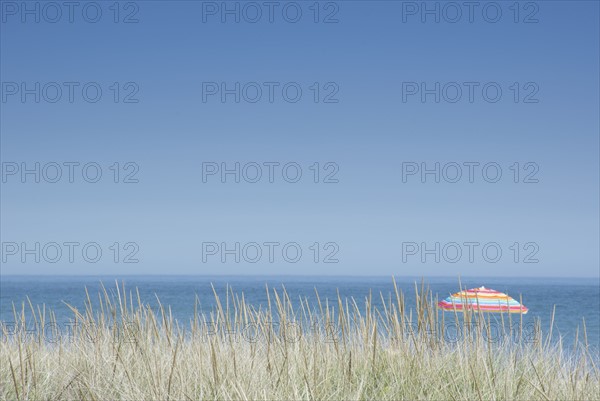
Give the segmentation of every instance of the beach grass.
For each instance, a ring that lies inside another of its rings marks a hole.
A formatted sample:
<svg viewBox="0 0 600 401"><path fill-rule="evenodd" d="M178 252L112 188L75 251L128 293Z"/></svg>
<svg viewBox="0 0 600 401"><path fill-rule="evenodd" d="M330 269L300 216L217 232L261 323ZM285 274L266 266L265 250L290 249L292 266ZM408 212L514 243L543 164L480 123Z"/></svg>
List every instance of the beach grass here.
<svg viewBox="0 0 600 401"><path fill-rule="evenodd" d="M600 400L600 374L597 355L587 343L584 325L580 333L581 340L567 350L563 348L560 338L552 338L551 326L544 335L539 324L526 328L520 315L491 315L478 312L446 313L437 310L435 297L423 284L415 285L416 307L408 309L404 296L394 283L394 290L390 295L377 294L358 301L352 298L322 299L314 292L311 303L306 297L292 301L284 289L265 289L269 300L261 306L247 304L243 295L228 289L225 297L214 294L215 308L203 314L199 308L190 321L181 322L174 319L168 306L151 307L140 299L139 293L120 286L87 296L84 309L71 308L73 314L68 333L44 307L26 303L14 307L14 324L2 323L2 341L0 345L0 400L176 400L214 399L233 400L417 400Z"/></svg>

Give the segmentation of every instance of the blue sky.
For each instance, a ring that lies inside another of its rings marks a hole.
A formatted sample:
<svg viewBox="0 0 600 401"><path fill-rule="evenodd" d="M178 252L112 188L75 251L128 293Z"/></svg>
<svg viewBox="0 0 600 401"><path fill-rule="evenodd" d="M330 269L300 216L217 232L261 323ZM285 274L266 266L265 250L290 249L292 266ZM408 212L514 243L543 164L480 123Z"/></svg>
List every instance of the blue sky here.
<svg viewBox="0 0 600 401"><path fill-rule="evenodd" d="M477 2L470 21L465 7L460 18L440 2L347 1L335 2L273 2L272 21L264 3L168 1L120 2L117 16L113 2L80 2L69 21L69 10L37 3L10 2L2 1L1 47L1 153L3 178L1 196L2 274L290 274L452 276L599 276L599 4L591 1L506 2ZM228 170L240 166L239 183L231 173L220 179L222 162ZM103 254L98 260L80 250L89 243ZM438 162L440 177L420 175L422 167L433 170ZM39 162L40 183L33 173L21 177L22 168L35 169ZM440 8L439 22L422 7ZM203 168L218 166L218 174L203 176ZM239 22L222 7L239 8ZM255 7L261 7L262 16L253 24ZM463 177L451 183L458 164ZM473 166L473 183L468 180L468 165ZM253 183L257 164L262 177ZM273 166L273 183L268 180L269 166ZM56 180L56 165L61 167L62 177ZM92 182L99 167L103 176ZM406 175L415 165L420 171ZM295 183L295 171L303 172Z"/></svg>

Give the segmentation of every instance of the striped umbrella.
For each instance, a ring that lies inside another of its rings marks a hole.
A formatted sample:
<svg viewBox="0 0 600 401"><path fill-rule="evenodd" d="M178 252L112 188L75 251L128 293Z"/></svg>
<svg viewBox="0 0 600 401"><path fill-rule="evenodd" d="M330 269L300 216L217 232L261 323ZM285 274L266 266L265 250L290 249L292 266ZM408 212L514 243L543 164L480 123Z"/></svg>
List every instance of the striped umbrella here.
<svg viewBox="0 0 600 401"><path fill-rule="evenodd" d="M526 314L529 309L506 294L492 289L488 289L482 286L482 287L461 291L450 296L442 301L438 302L438 308L447 311L463 311L464 308L477 311L488 312L500 312L519 313Z"/></svg>

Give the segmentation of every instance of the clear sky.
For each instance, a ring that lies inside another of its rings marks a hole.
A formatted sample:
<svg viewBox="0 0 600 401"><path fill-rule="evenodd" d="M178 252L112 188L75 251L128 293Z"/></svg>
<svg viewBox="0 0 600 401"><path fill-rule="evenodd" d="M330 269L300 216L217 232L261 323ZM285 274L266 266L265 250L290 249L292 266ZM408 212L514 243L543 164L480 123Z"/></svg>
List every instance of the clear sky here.
<svg viewBox="0 0 600 401"><path fill-rule="evenodd" d="M285 2L238 2L148 1L126 2L2 2L0 53L2 92L0 121L2 172L1 208L2 274L290 274L452 276L599 276L599 2L593 1L489 2L311 1Z"/></svg>

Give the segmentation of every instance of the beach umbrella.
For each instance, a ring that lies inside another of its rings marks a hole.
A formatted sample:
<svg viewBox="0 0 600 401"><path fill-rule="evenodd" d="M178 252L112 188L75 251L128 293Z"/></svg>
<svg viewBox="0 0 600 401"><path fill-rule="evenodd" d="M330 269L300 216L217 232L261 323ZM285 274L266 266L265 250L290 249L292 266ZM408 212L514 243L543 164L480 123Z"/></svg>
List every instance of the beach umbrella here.
<svg viewBox="0 0 600 401"><path fill-rule="evenodd" d="M529 309L506 294L495 290L482 287L465 290L455 293L442 301L438 302L438 308L447 311L452 311L456 310L461 312L465 309L476 311L489 312L497 312L519 313L526 314Z"/></svg>

